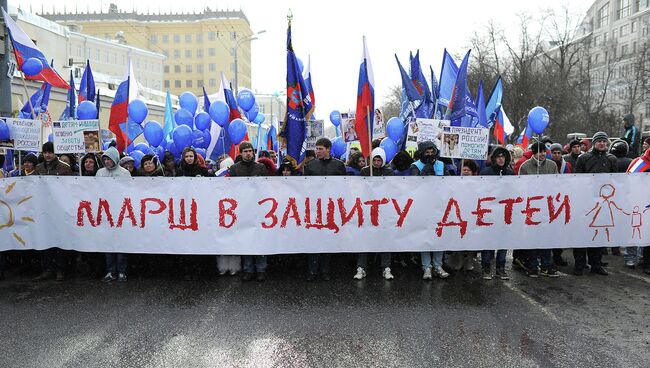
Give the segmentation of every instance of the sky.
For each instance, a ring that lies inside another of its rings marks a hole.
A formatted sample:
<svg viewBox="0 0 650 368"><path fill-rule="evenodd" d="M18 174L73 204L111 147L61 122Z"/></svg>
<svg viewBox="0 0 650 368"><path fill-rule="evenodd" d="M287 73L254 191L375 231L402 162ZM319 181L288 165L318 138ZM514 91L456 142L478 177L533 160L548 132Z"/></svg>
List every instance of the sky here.
<svg viewBox="0 0 650 368"><path fill-rule="evenodd" d="M117 4L120 9L129 10L134 8L140 12L200 11L206 6L214 10L242 9L248 18L253 32L266 31L252 42L252 88L262 93L282 92L286 87L286 46L287 14L290 8L293 15L292 28L293 45L297 55L305 64L311 56L312 83L315 91L317 118L327 120L331 110L345 111L355 108L358 77L362 51L362 36L366 36L370 58L374 71L376 106L381 106L391 87L401 84L394 53L398 55L403 66L408 69L409 52L420 50L420 60L428 80L430 64L438 76L444 47L456 55L464 54L469 47L472 34L483 29L489 20L493 20L509 34L517 34L518 13L526 12L535 17L544 17L547 8L559 11L566 7L581 19L594 0L545 0L542 7L541 2L526 0L502 0L480 1L458 0L452 1L420 0L386 2L354 0L303 1L291 0L223 0L219 1L173 0L130 0L96 1L89 5L87 0L56 0L56 11L63 11L64 4L67 10L91 11L107 10L111 2ZM41 6L51 13L52 0L9 0L10 4L27 9L31 5L34 12L40 12Z"/></svg>

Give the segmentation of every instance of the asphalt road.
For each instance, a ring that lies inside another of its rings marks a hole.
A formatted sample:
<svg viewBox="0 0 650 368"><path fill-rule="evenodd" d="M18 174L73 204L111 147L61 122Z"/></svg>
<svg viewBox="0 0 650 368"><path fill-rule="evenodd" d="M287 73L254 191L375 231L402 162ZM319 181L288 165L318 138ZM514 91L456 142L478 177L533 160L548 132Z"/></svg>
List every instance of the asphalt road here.
<svg viewBox="0 0 650 368"><path fill-rule="evenodd" d="M607 277L593 275L530 279L516 272L510 281L485 281L475 276L460 274L449 280L421 281L419 271L394 267L395 281L383 281L377 266L364 281L353 281L354 267L350 257L338 257L333 280L309 283L302 280L303 272L300 268L272 269L265 283L242 283L237 277L204 275L197 281L189 281L154 268L130 276L129 282L106 284L87 277L74 277L64 282L32 282L27 275L11 275L0 284L0 367L337 367L392 366L411 367L430 366L471 367L650 367L650 276L622 267L622 257L606 256L612 274Z"/></svg>

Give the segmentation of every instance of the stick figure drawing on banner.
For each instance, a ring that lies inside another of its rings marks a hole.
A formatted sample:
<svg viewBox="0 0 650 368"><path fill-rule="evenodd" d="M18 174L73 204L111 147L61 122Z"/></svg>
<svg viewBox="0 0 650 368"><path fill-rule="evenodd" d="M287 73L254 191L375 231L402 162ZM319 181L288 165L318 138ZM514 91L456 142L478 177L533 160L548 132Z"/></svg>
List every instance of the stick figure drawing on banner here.
<svg viewBox="0 0 650 368"><path fill-rule="evenodd" d="M633 231L632 234L632 239L634 239L636 234L638 234L639 239L642 239L641 230L643 223L643 216L646 212L650 210L650 205L648 205L641 213L639 206L635 206L631 214L632 219L631 223Z"/></svg>
<svg viewBox="0 0 650 368"><path fill-rule="evenodd" d="M595 228L595 232L592 241L596 239L600 229L604 228L608 243L610 240L610 231L609 229L614 227L614 219L612 206L628 216L629 214L621 209L614 201L610 200L614 195L616 190L614 186L610 184L604 184L600 190L600 197L602 200L595 205L585 216L588 216L593 213L593 218L588 227Z"/></svg>

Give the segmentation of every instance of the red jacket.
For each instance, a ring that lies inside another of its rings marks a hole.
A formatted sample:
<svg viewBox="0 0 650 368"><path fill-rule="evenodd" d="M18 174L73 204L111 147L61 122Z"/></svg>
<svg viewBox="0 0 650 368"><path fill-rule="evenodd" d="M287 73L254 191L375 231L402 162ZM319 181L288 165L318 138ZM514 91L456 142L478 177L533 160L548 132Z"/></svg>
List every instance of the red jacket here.
<svg viewBox="0 0 650 368"><path fill-rule="evenodd" d="M515 175L519 175L519 170L523 163L530 159L533 155L532 150L527 150L529 151L524 152L523 156L515 163L514 169Z"/></svg>
<svg viewBox="0 0 650 368"><path fill-rule="evenodd" d="M643 160L646 164L646 168L641 172L650 172L650 148L646 150L646 151L643 155L634 159L629 166L627 170L628 173L632 171L630 170L636 165L638 161Z"/></svg>

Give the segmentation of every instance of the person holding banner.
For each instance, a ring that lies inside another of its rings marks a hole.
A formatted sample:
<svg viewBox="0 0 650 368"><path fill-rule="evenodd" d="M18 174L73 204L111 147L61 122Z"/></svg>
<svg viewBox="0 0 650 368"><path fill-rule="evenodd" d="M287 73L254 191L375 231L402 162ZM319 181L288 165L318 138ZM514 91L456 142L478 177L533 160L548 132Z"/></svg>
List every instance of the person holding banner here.
<svg viewBox="0 0 650 368"><path fill-rule="evenodd" d="M127 281L127 275L128 259L127 254L119 253L105 253L106 265L106 274L102 281L105 282L110 282L116 280L123 282ZM119 151L114 147L109 147L102 156L102 160L104 167L98 170L95 176L98 177L113 177L117 178L132 177L128 170L120 166Z"/></svg>
<svg viewBox="0 0 650 368"><path fill-rule="evenodd" d="M81 176L95 176L100 167L98 161L97 156L93 153L88 153L82 157L81 162Z"/></svg>
<svg viewBox="0 0 650 368"><path fill-rule="evenodd" d="M372 150L371 156L372 158L373 172L373 176L394 176L394 173L390 166L384 164L386 155L384 149L379 147ZM382 276L387 280L392 280L394 277L391 271L391 252L380 253L381 260ZM357 271L353 278L359 280L365 278L366 272L368 253L359 253L357 259ZM370 167L366 166L361 171L360 176L370 176Z"/></svg>
<svg viewBox="0 0 650 368"><path fill-rule="evenodd" d="M57 247L53 247L43 251L41 261L42 273L32 280L37 281L51 279L56 272L56 281L63 281L65 277L64 271L67 263L67 259L65 251ZM42 145L42 150L44 161L36 166L35 171L35 175L50 176L68 176L72 175L72 171L68 165L60 161L54 153L54 146L52 142L47 142Z"/></svg>
<svg viewBox="0 0 650 368"><path fill-rule="evenodd" d="M304 176L346 176L346 171L345 164L341 161L331 156L332 142L327 138L319 138L316 142L316 159L312 160L304 167ZM325 281L330 281L330 264L331 254L317 254L311 253L307 255L308 267L308 273L306 281L315 281L320 268L321 277Z"/></svg>
<svg viewBox="0 0 650 368"><path fill-rule="evenodd" d="M238 145L241 153L241 161L231 166L229 170L231 177L242 177L267 176L267 169L265 165L254 161L255 155L252 143L245 141ZM267 260L266 255L243 255L243 270L242 281L251 281L256 272L256 281L261 282L266 281L266 276Z"/></svg>
<svg viewBox="0 0 650 368"><path fill-rule="evenodd" d="M594 134L591 141L592 146L591 150L581 155L576 162L575 173L590 173L594 174L601 173L615 173L617 168L617 162L616 157L608 152L609 136L604 132L601 131ZM579 276L583 274L586 267L588 256L591 269L591 273L607 276L608 272L603 267L602 260L603 248L590 248L573 248L574 261L574 275ZM606 234L609 231L608 227L605 227Z"/></svg>
<svg viewBox="0 0 650 368"><path fill-rule="evenodd" d="M27 176L31 175L35 173L35 169L38 164L38 159L35 154L30 153L26 155L25 155L22 160L22 164L23 168L19 170L19 175L22 176Z"/></svg>
<svg viewBox="0 0 650 368"><path fill-rule="evenodd" d="M439 152L433 141L425 141L418 144L418 155L419 159L412 164L410 168L411 176L444 176L448 174L445 169L444 163L438 159ZM444 251L437 251L435 252L421 252L421 261L423 272L423 280L432 280L432 268L438 278L447 279L450 275L442 268Z"/></svg>
<svg viewBox="0 0 650 368"><path fill-rule="evenodd" d="M536 278L541 275L549 277L558 277L559 275L553 266L552 253L552 249L531 249L526 251L526 260L525 265L526 273L529 277ZM530 175L557 174L558 170L557 166L552 160L548 160L546 156L546 144L536 141L532 145L531 150L534 155L520 167L520 175ZM540 258L541 260L541 268L540 265Z"/></svg>
<svg viewBox="0 0 650 368"><path fill-rule="evenodd" d="M511 157L509 152L506 148L499 146L492 151L490 165L485 167L480 173L481 176L495 176L514 175L514 172L511 168ZM483 250L481 253L482 279L486 280L492 280L491 266L495 251L493 250ZM507 280L510 278L505 269L507 250L505 249L500 249L496 251L496 277L502 280Z"/></svg>

